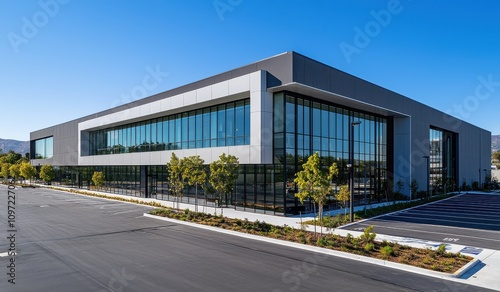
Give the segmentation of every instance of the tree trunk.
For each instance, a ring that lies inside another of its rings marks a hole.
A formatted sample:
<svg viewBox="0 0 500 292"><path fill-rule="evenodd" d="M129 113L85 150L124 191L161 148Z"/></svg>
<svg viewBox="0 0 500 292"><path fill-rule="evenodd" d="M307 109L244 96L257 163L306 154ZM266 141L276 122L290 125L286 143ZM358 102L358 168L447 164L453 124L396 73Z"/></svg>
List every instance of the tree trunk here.
<svg viewBox="0 0 500 292"><path fill-rule="evenodd" d="M323 205L322 203L318 203L318 211L319 209L318 215L320 222L320 233L321 237L323 235L322 230L323 232L323 221L322 223L323 215Z"/></svg>
<svg viewBox="0 0 500 292"><path fill-rule="evenodd" d="M195 189L195 211L197 214L198 210L198 184L196 184Z"/></svg>
<svg viewBox="0 0 500 292"><path fill-rule="evenodd" d="M314 220L314 238L316 238L316 232L317 234L316 229L316 206L315 202L313 202L313 206Z"/></svg>
<svg viewBox="0 0 500 292"><path fill-rule="evenodd" d="M223 198L225 194L223 196L221 193L219 204L221 207L221 216L223 216L223 209L222 198Z"/></svg>

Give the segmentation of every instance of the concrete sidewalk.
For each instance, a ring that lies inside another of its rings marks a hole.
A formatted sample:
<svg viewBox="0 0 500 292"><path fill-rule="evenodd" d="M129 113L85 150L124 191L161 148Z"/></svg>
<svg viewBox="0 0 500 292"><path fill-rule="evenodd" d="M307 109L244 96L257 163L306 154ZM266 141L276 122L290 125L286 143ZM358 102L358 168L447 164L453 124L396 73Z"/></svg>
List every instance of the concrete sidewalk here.
<svg viewBox="0 0 500 292"><path fill-rule="evenodd" d="M396 268L453 281L500 291L500 251L488 249L481 249L480 253L463 253L477 259L475 265L459 276L452 275L404 265L393 266ZM273 225L284 226L289 226L297 229L301 229L301 221L313 220L313 214L308 214L301 216L286 217L241 211L230 208L218 208L202 206L198 205L197 208L199 212L221 215L221 211L225 217L253 221L259 220ZM378 234L376 240L380 241L384 240L423 249L430 248L434 249L442 244L446 244L446 249L451 252L458 252L463 250L466 246L441 242L437 242L422 240L414 238L401 237ZM148 203L153 202L157 203L165 207L173 208L177 208L177 203L175 202L146 198L135 197L87 190L82 190L83 191L106 196L110 198L131 199ZM333 233L345 236L349 233L354 236L359 236L363 231L356 231L340 229L333 229L323 228L323 233ZM179 208L183 210L188 209L194 211L196 206L192 204L180 203ZM346 254L345 257L357 260L368 261L357 255ZM51 187L65 191L79 191L81 190L62 187ZM344 209L341 209L328 212L328 215L334 215L340 213L344 213ZM304 228L309 231L314 231L314 226L309 225ZM357 206L354 211L363 210L364 206ZM386 204L393 204L392 203L377 204L372 205L373 208ZM205 225L199 225L198 228L205 228ZM375 264L379 262L369 260ZM320 231L319 225L316 231ZM387 262L382 264L387 266Z"/></svg>

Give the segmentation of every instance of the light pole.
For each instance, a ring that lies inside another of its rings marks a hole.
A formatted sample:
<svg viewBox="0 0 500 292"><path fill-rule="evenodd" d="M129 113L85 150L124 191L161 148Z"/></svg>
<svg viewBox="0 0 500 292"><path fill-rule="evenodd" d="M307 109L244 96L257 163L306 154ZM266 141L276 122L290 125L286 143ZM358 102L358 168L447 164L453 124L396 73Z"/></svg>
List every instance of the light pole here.
<svg viewBox="0 0 500 292"><path fill-rule="evenodd" d="M429 192L430 180L430 156L428 155L424 156L422 156L423 158L427 160L427 198L431 197L430 196Z"/></svg>
<svg viewBox="0 0 500 292"><path fill-rule="evenodd" d="M349 163L350 167L349 170L350 184L349 190L350 188L350 222L354 222L354 128L356 125L360 125L362 123L359 121L355 121L351 123L349 139Z"/></svg>

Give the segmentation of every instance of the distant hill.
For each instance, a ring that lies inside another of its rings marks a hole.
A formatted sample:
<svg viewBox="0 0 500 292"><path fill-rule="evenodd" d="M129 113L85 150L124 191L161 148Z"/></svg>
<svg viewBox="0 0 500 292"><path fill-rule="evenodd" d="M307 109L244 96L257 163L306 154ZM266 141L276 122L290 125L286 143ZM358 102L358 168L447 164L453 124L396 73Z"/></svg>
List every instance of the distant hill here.
<svg viewBox="0 0 500 292"><path fill-rule="evenodd" d="M12 150L17 153L19 153L23 155L26 153L30 152L30 143L27 141L20 141L0 138L0 149L3 151L0 153L6 153Z"/></svg>
<svg viewBox="0 0 500 292"><path fill-rule="evenodd" d="M492 135L492 151L500 151L500 135Z"/></svg>

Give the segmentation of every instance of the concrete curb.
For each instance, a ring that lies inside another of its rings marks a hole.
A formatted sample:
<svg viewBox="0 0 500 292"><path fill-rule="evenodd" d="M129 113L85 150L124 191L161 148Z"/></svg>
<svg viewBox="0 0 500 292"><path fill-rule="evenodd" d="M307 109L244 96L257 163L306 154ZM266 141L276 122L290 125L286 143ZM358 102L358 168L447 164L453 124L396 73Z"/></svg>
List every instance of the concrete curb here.
<svg viewBox="0 0 500 292"><path fill-rule="evenodd" d="M372 264L410 272L431 277L450 280L456 278L451 274L433 271L417 267L378 259L369 257L352 254L334 250L327 249L319 247L311 246L293 242L244 233L236 231L228 230L216 227L178 220L144 213L144 217L175 223L208 230L240 237L286 246L298 249L305 250L317 253L325 254Z"/></svg>
<svg viewBox="0 0 500 292"><path fill-rule="evenodd" d="M476 258L470 262L455 272L454 272L452 276L456 278L460 278L461 277L470 270L482 261Z"/></svg>

